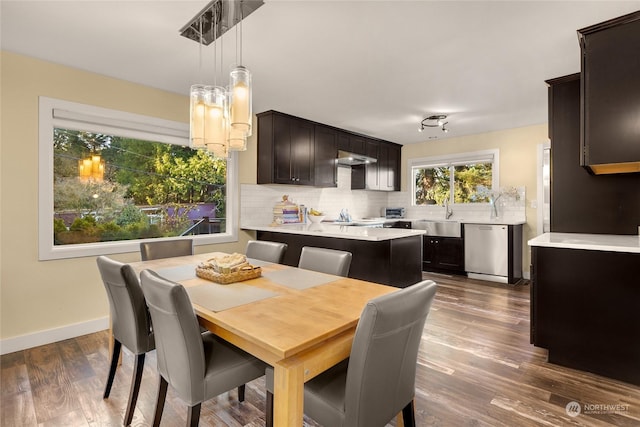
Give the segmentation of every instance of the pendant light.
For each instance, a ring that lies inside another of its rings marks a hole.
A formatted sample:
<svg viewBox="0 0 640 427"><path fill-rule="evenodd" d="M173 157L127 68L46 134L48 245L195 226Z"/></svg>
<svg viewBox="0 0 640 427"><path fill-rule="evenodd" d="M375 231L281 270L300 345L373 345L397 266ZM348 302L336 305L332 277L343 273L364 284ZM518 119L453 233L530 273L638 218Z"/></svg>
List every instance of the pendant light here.
<svg viewBox="0 0 640 427"><path fill-rule="evenodd" d="M236 28L236 60L238 64L230 73L229 108L229 123L230 127L229 144L231 150L240 151L246 150L246 138L252 134L252 93L251 74L249 70L242 65L242 31L243 9L243 1L240 1L240 18Z"/></svg>
<svg viewBox="0 0 640 427"><path fill-rule="evenodd" d="M205 124L206 110L207 86L201 84L191 85L190 96L190 147L195 148L205 148Z"/></svg>
<svg viewBox="0 0 640 427"><path fill-rule="evenodd" d="M206 105L207 95L207 86L200 84L191 85L190 92L190 147L195 148L205 148ZM200 19L198 29L199 27L199 80L202 80L202 48L203 44L202 21Z"/></svg>
<svg viewBox="0 0 640 427"><path fill-rule="evenodd" d="M78 161L79 176L82 181L91 181L102 182L104 177L105 161L101 159L101 156L97 154L93 154L86 158Z"/></svg>
<svg viewBox="0 0 640 427"><path fill-rule="evenodd" d="M227 107L226 90L218 86L210 86L207 91L208 95L206 106L206 112L205 141L208 152L219 158L228 158L228 153L227 137L228 131L228 115L226 111Z"/></svg>
<svg viewBox="0 0 640 427"><path fill-rule="evenodd" d="M214 86L208 87L207 112L207 122L205 128L205 141L208 152L219 158L228 158L228 111L227 92L225 88L216 85L217 79L217 41L215 40L217 32L217 18L212 28L214 35ZM220 38L221 46L221 67L222 69L223 53L222 38ZM218 5L222 7L221 3L215 3L214 8ZM217 15L214 9L214 16Z"/></svg>
<svg viewBox="0 0 640 427"><path fill-rule="evenodd" d="M198 42L200 46L200 72L202 72L202 46L210 44L220 37L222 50L222 35L235 24L236 26L236 66L229 74L229 87L225 89L215 83L217 75L217 50L214 44L214 85L195 84L190 87L190 146L196 148L205 148L216 157L228 158L229 151L244 151L247 147L247 137L252 135L252 92L251 73L242 63L242 21L245 15L249 15L265 2L258 0L247 2L240 0L213 0L180 30L181 35ZM223 56L221 52L220 71L223 67Z"/></svg>

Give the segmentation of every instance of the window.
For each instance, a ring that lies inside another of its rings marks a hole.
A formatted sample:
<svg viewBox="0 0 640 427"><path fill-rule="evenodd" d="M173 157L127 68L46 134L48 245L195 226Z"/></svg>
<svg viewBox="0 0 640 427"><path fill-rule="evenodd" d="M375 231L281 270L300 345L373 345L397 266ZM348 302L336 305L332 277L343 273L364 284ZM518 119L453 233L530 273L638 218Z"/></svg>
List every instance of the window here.
<svg viewBox="0 0 640 427"><path fill-rule="evenodd" d="M195 244L221 243L238 240L235 222L237 214L236 158L214 159L205 152L188 148L188 125L149 117L40 97L40 110L39 255L40 259L53 259L113 253L138 251L140 240L186 236L194 238Z"/></svg>
<svg viewBox="0 0 640 427"><path fill-rule="evenodd" d="M498 188L498 150L493 150L449 156L415 159L410 164L411 180L413 187L412 205L417 206L438 204L442 205L446 199L450 204L483 203L489 202L487 189Z"/></svg>

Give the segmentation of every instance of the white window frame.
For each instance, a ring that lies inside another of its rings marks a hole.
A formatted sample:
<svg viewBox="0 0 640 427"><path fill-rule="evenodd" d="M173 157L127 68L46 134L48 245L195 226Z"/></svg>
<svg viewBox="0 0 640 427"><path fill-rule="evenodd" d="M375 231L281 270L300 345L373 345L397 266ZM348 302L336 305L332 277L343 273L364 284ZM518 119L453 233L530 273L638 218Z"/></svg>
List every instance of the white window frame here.
<svg viewBox="0 0 640 427"><path fill-rule="evenodd" d="M550 164L546 165L549 169L545 171L544 156L544 152L551 149L551 144L549 140L541 144L538 144L537 149L537 199L535 207L537 208L537 235L542 235L545 231L544 227L546 214L550 223L550 200L545 201L545 188L550 186ZM550 232L549 228L546 232Z"/></svg>
<svg viewBox="0 0 640 427"><path fill-rule="evenodd" d="M55 245L53 237L54 198L53 189L54 174L53 167L54 146L53 141L54 127L114 135L118 136L155 141L186 146L189 139L189 124L162 119L46 97L39 97L39 141L38 218L39 260L49 260L134 252L139 252L139 246L141 241L172 240L180 237L151 239L143 239L64 245ZM239 205L238 164L237 153L233 152L227 162L226 200L226 228L224 233L189 236L194 239L194 245L202 245L234 242L238 241L238 217Z"/></svg>
<svg viewBox="0 0 640 427"><path fill-rule="evenodd" d="M457 165L470 164L484 162L492 162L492 189L499 189L499 149L490 149L478 151L438 156L409 159L408 176L408 180L411 184L411 206L418 207L430 206L428 205L417 205L415 200L416 186L414 176L414 168L448 167ZM469 203L459 204L461 203L454 203L454 180L450 180L450 195L449 204L461 206L469 205ZM488 205L488 203L477 203L476 205Z"/></svg>

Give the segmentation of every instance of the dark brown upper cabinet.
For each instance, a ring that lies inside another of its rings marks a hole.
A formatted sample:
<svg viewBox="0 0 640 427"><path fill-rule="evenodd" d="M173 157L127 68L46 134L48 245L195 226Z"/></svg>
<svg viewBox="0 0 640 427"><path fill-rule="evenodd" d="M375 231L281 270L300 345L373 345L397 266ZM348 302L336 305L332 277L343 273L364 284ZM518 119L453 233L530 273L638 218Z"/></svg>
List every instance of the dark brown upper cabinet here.
<svg viewBox="0 0 640 427"><path fill-rule="evenodd" d="M338 145L338 149L345 151L364 155L366 154L365 143L365 137L359 135L347 133L346 131L337 131L338 133L337 137Z"/></svg>
<svg viewBox="0 0 640 427"><path fill-rule="evenodd" d="M257 184L273 183L278 184L314 185L315 159L314 134L314 127L312 123L290 116L270 111L258 115L258 169Z"/></svg>
<svg viewBox="0 0 640 427"><path fill-rule="evenodd" d="M338 133L335 129L317 124L315 126L315 168L314 173L315 177L314 184L317 187L337 187L337 178L336 161L338 148L337 143Z"/></svg>
<svg viewBox="0 0 640 427"><path fill-rule="evenodd" d="M630 235L637 234L637 228L640 223L640 174L629 174L593 175L579 165L578 159L581 151L580 136L580 74L574 74L547 81L549 100L549 136L551 143L550 231L565 233L611 234Z"/></svg>
<svg viewBox="0 0 640 427"><path fill-rule="evenodd" d="M386 191L400 191L400 161L401 145L376 139L330 126L270 110L257 114L258 122L258 162L257 184L277 184L310 185L318 187L337 187L337 155L339 150L366 155L377 159L377 162L370 165L351 166L351 188Z"/></svg>
<svg viewBox="0 0 640 427"><path fill-rule="evenodd" d="M400 160L401 146L397 144L381 140L377 140L366 138L364 141L364 155L378 159L376 163L365 165L353 166L351 176L352 180L351 185L351 189L362 189L382 191L400 191Z"/></svg>
<svg viewBox="0 0 640 427"><path fill-rule="evenodd" d="M581 67L581 126L580 130L581 148L580 164L595 174L640 172L640 11L578 30L582 56Z"/></svg>
<svg viewBox="0 0 640 427"><path fill-rule="evenodd" d="M381 143L379 149L379 164L378 168L379 178L379 189L385 191L400 191L400 170L401 148L399 145L386 143Z"/></svg>

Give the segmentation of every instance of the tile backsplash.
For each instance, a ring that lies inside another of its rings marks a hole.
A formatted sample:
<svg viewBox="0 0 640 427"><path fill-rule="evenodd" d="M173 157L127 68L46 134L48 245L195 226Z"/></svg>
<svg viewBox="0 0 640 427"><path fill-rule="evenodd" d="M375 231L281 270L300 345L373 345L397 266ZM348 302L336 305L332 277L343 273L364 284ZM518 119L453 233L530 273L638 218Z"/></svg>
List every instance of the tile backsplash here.
<svg viewBox="0 0 640 427"><path fill-rule="evenodd" d="M444 208L440 206L411 206L410 192L390 192L359 190L351 190L350 185L351 179L350 168L338 167L338 188L318 188L306 186L241 184L240 225L268 225L274 220L272 211L275 204L282 200L282 195L288 195L291 201L323 212L330 219L336 219L342 209L347 209L353 218L374 217L381 216L385 207L405 207L407 219L444 219ZM525 187L517 187L518 197L502 197L498 202L499 217L506 220L525 220ZM491 205L484 204L452 205L453 213L451 219L478 220L489 220L491 216Z"/></svg>
<svg viewBox="0 0 640 427"><path fill-rule="evenodd" d="M387 206L388 193L382 192L350 189L351 175L351 168L338 167L338 188L318 188L306 186L278 185L263 185L241 184L241 193L240 223L246 225L261 225L270 224L273 219L272 210L275 204L282 200L282 195L288 195L291 201L323 212L330 219L336 219L342 209L347 209L352 217L356 218L381 216L382 209Z"/></svg>

